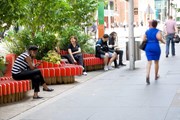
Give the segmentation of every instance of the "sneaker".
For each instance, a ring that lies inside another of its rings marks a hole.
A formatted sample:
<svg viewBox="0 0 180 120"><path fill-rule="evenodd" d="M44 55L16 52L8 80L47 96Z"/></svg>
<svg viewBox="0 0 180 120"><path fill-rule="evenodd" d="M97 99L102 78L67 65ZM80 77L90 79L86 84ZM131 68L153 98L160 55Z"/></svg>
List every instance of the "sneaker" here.
<svg viewBox="0 0 180 120"><path fill-rule="evenodd" d="M82 72L84 73L82 74L86 76L87 74L87 72Z"/></svg>
<svg viewBox="0 0 180 120"><path fill-rule="evenodd" d="M111 66L108 66L108 70L110 70L115 69Z"/></svg>
<svg viewBox="0 0 180 120"><path fill-rule="evenodd" d="M108 67L106 66L104 66L104 70L107 71L108 71Z"/></svg>

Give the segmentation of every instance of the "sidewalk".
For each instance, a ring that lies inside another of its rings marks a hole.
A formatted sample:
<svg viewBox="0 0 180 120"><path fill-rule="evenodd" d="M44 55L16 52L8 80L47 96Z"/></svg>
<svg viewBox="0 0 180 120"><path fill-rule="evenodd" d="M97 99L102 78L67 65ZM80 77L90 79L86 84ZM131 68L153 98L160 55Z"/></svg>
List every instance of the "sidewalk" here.
<svg viewBox="0 0 180 120"><path fill-rule="evenodd" d="M42 119L51 120L117 120L179 120L180 118L180 74L180 53L177 51L180 51L180 44L176 44L176 57L169 56L169 58L165 58L164 50L165 46L162 44L162 53L160 63L160 79L157 81L154 80L154 65L152 68L151 79L150 77L151 84L147 86L145 82L146 66L146 59L143 53L142 56L142 60L135 63L136 69L130 71L128 66L106 72L101 71L89 72L88 76L76 77L77 82L73 84L63 85L59 85L51 86L56 90L51 93L44 92L40 92L40 95L46 97L42 100L32 100L31 96L33 92L32 91L28 94L28 98L26 100L16 103L9 104L0 106L0 120L3 120L12 118L12 120L44 120Z"/></svg>

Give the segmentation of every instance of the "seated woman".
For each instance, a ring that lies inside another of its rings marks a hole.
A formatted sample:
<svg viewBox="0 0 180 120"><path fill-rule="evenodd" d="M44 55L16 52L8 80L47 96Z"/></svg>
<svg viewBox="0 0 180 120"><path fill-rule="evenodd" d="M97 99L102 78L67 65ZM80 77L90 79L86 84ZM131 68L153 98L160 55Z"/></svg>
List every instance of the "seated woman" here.
<svg viewBox="0 0 180 120"><path fill-rule="evenodd" d="M116 60L114 61L116 69L118 66L125 66L127 65L123 64L122 59L123 61L123 50L120 50L119 46L118 48L117 34L116 32L112 32L110 35L108 43L108 46L111 51L115 51L118 56L119 54L119 65L117 65L117 61Z"/></svg>
<svg viewBox="0 0 180 120"><path fill-rule="evenodd" d="M75 64L76 63L80 64L83 68L83 75L87 75L86 71L84 67L83 58L81 51L81 49L78 43L77 42L78 38L77 40L77 37L73 36L70 37L70 42L71 42L68 46L68 52L71 58L71 63Z"/></svg>
<svg viewBox="0 0 180 120"><path fill-rule="evenodd" d="M34 59L38 50L38 47L34 45L31 45L26 52L25 52L18 56L14 63L13 67L12 68L12 75L13 79L18 81L21 80L31 79L33 88L34 88L34 94L33 99L40 99L44 97L40 97L39 98L38 93L40 91L39 87L41 83L43 87L43 91L48 91L50 92L54 90L49 88L48 88L41 73L39 69L36 68L37 66L41 64L42 63L37 63L35 66L33 63L33 57Z"/></svg>

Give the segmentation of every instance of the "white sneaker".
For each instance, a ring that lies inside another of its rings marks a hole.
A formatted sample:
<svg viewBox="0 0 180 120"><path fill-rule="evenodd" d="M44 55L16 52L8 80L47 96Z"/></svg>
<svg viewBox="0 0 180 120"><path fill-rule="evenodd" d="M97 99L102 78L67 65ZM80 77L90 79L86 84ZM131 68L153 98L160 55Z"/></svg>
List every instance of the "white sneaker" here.
<svg viewBox="0 0 180 120"><path fill-rule="evenodd" d="M107 71L108 71L108 66L104 66L104 70Z"/></svg>
<svg viewBox="0 0 180 120"><path fill-rule="evenodd" d="M82 74L86 76L87 74L87 72L82 72L84 73Z"/></svg>
<svg viewBox="0 0 180 120"><path fill-rule="evenodd" d="M108 66L109 71L110 70L114 69L112 66Z"/></svg>

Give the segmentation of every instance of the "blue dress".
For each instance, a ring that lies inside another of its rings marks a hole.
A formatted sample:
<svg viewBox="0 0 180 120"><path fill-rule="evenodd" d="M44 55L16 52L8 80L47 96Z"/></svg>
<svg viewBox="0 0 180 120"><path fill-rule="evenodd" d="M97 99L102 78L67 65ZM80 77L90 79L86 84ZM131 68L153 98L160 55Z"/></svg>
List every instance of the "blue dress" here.
<svg viewBox="0 0 180 120"><path fill-rule="evenodd" d="M155 28L150 28L150 29L145 32L147 33L145 33L147 38L147 42L145 50L146 56L148 60L148 61L155 60L159 60L160 58L161 51L158 39L156 38L156 34L157 34L159 30Z"/></svg>

